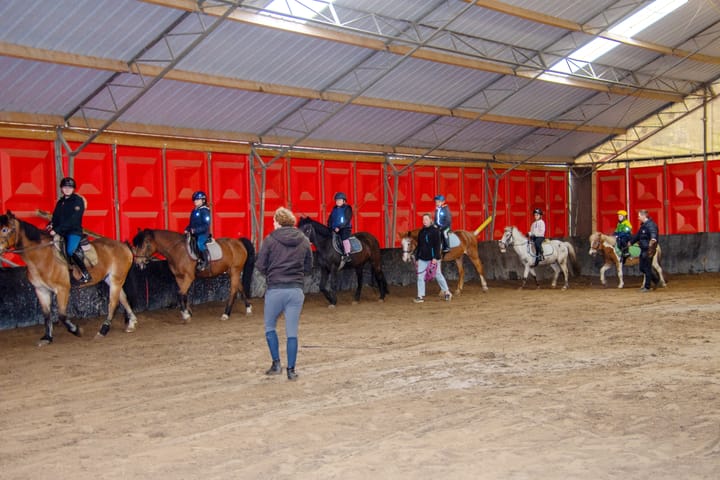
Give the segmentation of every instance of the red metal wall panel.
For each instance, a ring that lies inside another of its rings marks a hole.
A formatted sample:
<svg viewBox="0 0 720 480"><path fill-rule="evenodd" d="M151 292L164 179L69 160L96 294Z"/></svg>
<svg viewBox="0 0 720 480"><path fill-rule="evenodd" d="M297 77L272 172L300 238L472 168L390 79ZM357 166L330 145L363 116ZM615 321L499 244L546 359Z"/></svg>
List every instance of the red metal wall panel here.
<svg viewBox="0 0 720 480"><path fill-rule="evenodd" d="M630 175L630 203L633 212L629 212L634 229L637 229L637 211L641 209L645 209L657 224L660 234L667 234L667 229L665 224L663 207L664 199L664 182L663 167L657 166L632 169ZM617 216L615 216L615 223L612 230L614 230L617 220Z"/></svg>
<svg viewBox="0 0 720 480"><path fill-rule="evenodd" d="M457 212L464 217L464 229L472 231L479 227L486 218L484 195L484 170L480 168L469 168L464 168L462 177L464 206L463 212ZM484 233L491 229L487 228L481 235L480 238L485 238Z"/></svg>
<svg viewBox="0 0 720 480"><path fill-rule="evenodd" d="M357 163L355 167L356 169L356 203L354 207L357 223L355 230L369 232L377 238L380 244L381 248L385 248L385 214L383 202L384 201L383 170L382 164L376 163Z"/></svg>
<svg viewBox="0 0 720 480"><path fill-rule="evenodd" d="M251 238L251 225L249 207L250 202L249 187L249 164L247 155L219 153L213 153L211 158L212 190L210 194L211 208L213 215L212 232L216 238L224 237L236 238L241 237Z"/></svg>
<svg viewBox="0 0 720 480"><path fill-rule="evenodd" d="M158 229L166 228L164 220L164 190L162 168L162 152L157 149L117 146L118 186L120 208L120 231L122 240L131 240L139 229L147 228Z"/></svg>
<svg viewBox="0 0 720 480"><path fill-rule="evenodd" d="M492 239L501 239L505 227L511 225L508 213L508 176L503 176L497 181L497 176L502 175L503 170L497 170L490 173L489 184L490 191L488 196L489 200L488 209L489 214L493 215L493 201L495 204L495 210L493 222L494 227L492 233ZM495 196L495 200L492 198Z"/></svg>
<svg viewBox="0 0 720 480"><path fill-rule="evenodd" d="M287 159L283 158L279 158L271 165L266 170L265 203L264 219L261 219L263 226L262 238L266 237L274 228L273 223L274 213L277 208L288 205L288 199L287 194L288 190L287 167ZM255 170L257 185L260 186L261 174L260 170ZM270 161L272 158L266 158L265 161Z"/></svg>
<svg viewBox="0 0 720 480"><path fill-rule="evenodd" d="M345 193L348 199L348 203L353 207L353 230L356 231L356 224L357 214L355 206L354 171L354 163L338 161L325 161L323 165L323 176L325 184L325 201L323 205L324 211L319 221L326 224L329 215L335 203L334 197L335 193L340 192Z"/></svg>
<svg viewBox="0 0 720 480"><path fill-rule="evenodd" d="M166 150L165 154L166 172L166 186L168 206L168 229L173 231L182 232L188 225L190 213L194 207L192 200L192 194L196 191L203 191L208 194L208 185L207 154L203 152L172 150ZM211 205L214 200L208 196L208 201ZM214 234L214 226L210 226Z"/></svg>
<svg viewBox="0 0 720 480"><path fill-rule="evenodd" d="M614 170L599 171L596 175L596 200L597 230L603 232L608 233L615 230L617 223L617 210L628 210L628 205L626 197L626 178L624 169L612 169ZM634 227L636 222L630 214L630 220Z"/></svg>
<svg viewBox="0 0 720 480"><path fill-rule="evenodd" d="M433 212L435 208L434 197L438 194L437 187L436 168L431 166L422 166L413 168L414 198L415 206L417 218L414 219L418 227L421 223L421 217L424 213Z"/></svg>
<svg viewBox="0 0 720 480"><path fill-rule="evenodd" d="M395 228L395 237L390 240L386 247L400 247L398 235L402 232L408 231L414 229L418 225L419 220L415 213L413 197L413 191L412 174L410 170L406 170L403 174L397 176L398 183L395 191L395 174L387 174L389 187L388 194L388 214L391 230L394 223ZM397 207L393 212L393 207L396 203Z"/></svg>
<svg viewBox="0 0 720 480"><path fill-rule="evenodd" d="M528 173L524 171L514 170L508 174L508 199L509 203L508 218L509 224L517 227L522 232L527 232L532 222L532 217L531 213L534 206L529 203Z"/></svg>
<svg viewBox="0 0 720 480"><path fill-rule="evenodd" d="M447 203L452 215L452 228L458 230L465 229L465 219L463 213L464 209L463 200L463 196L462 169L457 167L447 167L443 166L438 169L438 180L439 184L438 193L444 195Z"/></svg>
<svg viewBox="0 0 720 480"><path fill-rule="evenodd" d="M708 220L710 232L720 232L720 160L716 160L708 162L707 174L708 194L708 206L709 216Z"/></svg>
<svg viewBox="0 0 720 480"><path fill-rule="evenodd" d="M703 162L694 162L693 163L669 165L667 169L668 206L668 234L685 233L696 233L704 231L703 192Z"/></svg>
<svg viewBox="0 0 720 480"><path fill-rule="evenodd" d="M567 172L547 172L546 179L546 183L548 195L547 199L546 219L548 231L547 236L558 238L559 237L564 237L568 235L567 187Z"/></svg>
<svg viewBox="0 0 720 480"><path fill-rule="evenodd" d="M88 229L101 235L111 238L116 238L115 225L115 197L113 181L115 177L113 170L112 155L112 146L100 144L89 144L74 159L74 177L77 184L76 192L84 197L87 202L86 210L83 219L83 226ZM69 143L73 150L79 147L80 143ZM67 155L63 155L63 162L67 165ZM66 165L65 172L69 171Z"/></svg>
<svg viewBox="0 0 720 480"><path fill-rule="evenodd" d="M291 208L298 218L301 216L308 216L322 221L323 213L321 161L312 159L291 159L289 162L290 180Z"/></svg>

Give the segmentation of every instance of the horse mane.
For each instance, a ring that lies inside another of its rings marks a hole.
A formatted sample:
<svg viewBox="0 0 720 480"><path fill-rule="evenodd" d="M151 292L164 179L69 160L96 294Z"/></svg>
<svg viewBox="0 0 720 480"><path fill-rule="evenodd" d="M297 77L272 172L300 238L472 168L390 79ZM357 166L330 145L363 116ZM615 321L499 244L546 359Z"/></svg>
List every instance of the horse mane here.
<svg viewBox="0 0 720 480"><path fill-rule="evenodd" d="M132 245L137 248L141 246L143 242L146 237L151 237L149 238L154 239L154 231L146 228L147 229L140 230L135 236L132 241Z"/></svg>
<svg viewBox="0 0 720 480"><path fill-rule="evenodd" d="M32 224L22 220L16 218L18 221L21 228L29 240L35 242L39 242L51 235Z"/></svg>
<svg viewBox="0 0 720 480"><path fill-rule="evenodd" d="M331 237L332 233L331 229L325 225L309 217L302 217L298 223L298 227L307 224L311 224L318 235L328 238Z"/></svg>

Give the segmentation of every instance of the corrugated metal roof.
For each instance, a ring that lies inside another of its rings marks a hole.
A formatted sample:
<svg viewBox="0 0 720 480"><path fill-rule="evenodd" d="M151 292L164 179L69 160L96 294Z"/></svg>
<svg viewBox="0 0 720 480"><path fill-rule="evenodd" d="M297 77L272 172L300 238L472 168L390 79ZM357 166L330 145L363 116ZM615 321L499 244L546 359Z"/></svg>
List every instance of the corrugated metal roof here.
<svg viewBox="0 0 720 480"><path fill-rule="evenodd" d="M583 79L573 79L575 86L531 80L536 68L518 68L517 64L537 65L538 58L523 58L523 49L545 50L544 60L550 63L592 39L590 34L576 33L458 1L374 0L338 0L335 7L343 24L332 26L308 23L309 35L254 24L252 12L241 6L244 22L227 20L178 64L178 69L197 73L193 83L164 79L147 92L119 120L157 126L226 132L247 136L276 135L313 140L493 153L575 155L603 140L605 134L588 134L559 129L546 131L520 125L491 123L419 113L426 107L458 108L522 119L564 121L568 124L627 127L669 103L671 97L659 99L598 93L593 87L605 81L603 76L581 89ZM6 56L0 56L0 110L8 112L66 115L114 73L87 68L94 56L112 60L123 66L185 12L168 4L126 0L59 0L52 2L4 1L0 5L0 44ZM632 70L640 86L659 73L669 78L649 85L670 92L688 92L688 81L706 82L720 77L720 64L666 56L638 47L620 46L598 61L618 68ZM701 37L690 38L720 20L720 9L700 0L694 0L643 33L640 39L720 56L720 26L714 26ZM509 4L591 26L603 27L605 21L621 18L640 7L639 2L527 0L504 0ZM386 100L385 109L351 105L341 109L338 103L306 99L324 91ZM448 27L455 32L442 32L427 43L433 47L413 51L423 59L393 53L398 46L415 47L408 39L416 35L421 42L461 11L466 11ZM252 90L275 89L283 96L225 87L227 80L238 80ZM197 15L191 14L173 33L197 31ZM122 102L138 91L114 86L114 100ZM193 36L175 36L169 40L176 48L192 41ZM94 107L111 104L106 91L90 102ZM404 33L406 40L389 42L387 37L374 35L378 31L393 36ZM117 80L137 83L139 78L123 72ZM164 48L157 45L147 55L166 56ZM492 71L498 67L517 69L504 76ZM63 56L64 65L54 64L53 52ZM250 5L264 6L269 0L253 0ZM207 26L217 17L202 16ZM108 119L111 113L94 114ZM619 80L608 72L607 79ZM295 31L305 28L292 24Z"/></svg>

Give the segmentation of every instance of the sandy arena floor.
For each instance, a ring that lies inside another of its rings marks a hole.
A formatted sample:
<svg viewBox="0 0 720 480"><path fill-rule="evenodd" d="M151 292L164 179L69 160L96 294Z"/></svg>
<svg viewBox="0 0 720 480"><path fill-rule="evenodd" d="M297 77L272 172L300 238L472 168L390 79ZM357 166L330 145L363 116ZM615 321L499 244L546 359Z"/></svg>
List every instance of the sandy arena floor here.
<svg viewBox="0 0 720 480"><path fill-rule="evenodd" d="M571 290L517 290L518 282L492 282L486 295L473 281L462 295L447 303L434 296L438 285L430 285L427 303L413 305L414 287L393 287L385 304L376 303L374 290L367 288L359 305L350 305L351 292L341 292L340 307L330 311L319 293L308 296L301 323L297 383L262 374L270 363L262 328L262 299L253 299L255 313L249 318L236 312L228 322L221 322L222 303L196 306L192 323L182 326L177 309L142 313L138 332L125 335L118 324L104 341L92 341L102 319L81 322L87 336L78 340L59 328L52 346L37 349L41 326L0 332L0 479L31 479L346 479L719 479L720 468L720 274L698 276L669 276L669 288L648 294L638 293L639 278L628 278L626 290L602 289L594 278L571 279ZM285 363L283 329L281 343Z"/></svg>

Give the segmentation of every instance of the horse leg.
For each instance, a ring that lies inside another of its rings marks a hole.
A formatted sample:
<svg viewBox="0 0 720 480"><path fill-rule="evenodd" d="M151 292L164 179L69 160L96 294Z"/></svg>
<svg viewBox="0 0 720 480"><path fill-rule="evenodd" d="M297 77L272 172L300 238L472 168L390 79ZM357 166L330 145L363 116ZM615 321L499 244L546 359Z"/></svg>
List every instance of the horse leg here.
<svg viewBox="0 0 720 480"><path fill-rule="evenodd" d="M336 294L338 287L338 272L337 268L333 268L330 272L329 279L329 292L328 290L329 297L330 307L334 308L337 303L337 299Z"/></svg>
<svg viewBox="0 0 720 480"><path fill-rule="evenodd" d="M357 279L357 284L354 296L353 304L358 304L360 299L362 290L363 270L363 265L360 265L355 268Z"/></svg>
<svg viewBox="0 0 720 480"><path fill-rule="evenodd" d="M624 288L624 280L623 265L621 261L618 261L616 265L616 269L618 278L618 288L620 289Z"/></svg>
<svg viewBox="0 0 720 480"><path fill-rule="evenodd" d="M58 320L63 323L68 331L78 337L82 336L82 329L70 321L67 317L67 309L70 293L70 289L58 289L56 292L56 298L58 310Z"/></svg>
<svg viewBox="0 0 720 480"><path fill-rule="evenodd" d="M319 284L319 288L329 303L330 308L336 306L336 299L334 293L328 290L326 286L328 282L329 277L331 277L329 270L324 267L321 270L321 276Z"/></svg>
<svg viewBox="0 0 720 480"><path fill-rule="evenodd" d="M379 301L383 303L385 297L388 292L388 288L386 278L385 280L384 274L379 264L377 267L373 265L373 273L376 281L378 285L380 296Z"/></svg>
<svg viewBox="0 0 720 480"><path fill-rule="evenodd" d="M564 285L562 289L565 290L569 288L569 278L568 274L567 257L565 262L561 263L559 268L561 269L564 277Z"/></svg>
<svg viewBox="0 0 720 480"><path fill-rule="evenodd" d="M560 268L557 263L553 263L552 262L551 267L553 271L553 279L551 285L552 288L556 288L558 277L559 279Z"/></svg>
<svg viewBox="0 0 720 480"><path fill-rule="evenodd" d="M127 333L131 333L135 331L137 326L137 318L132 309L127 298L127 295L121 287L119 295L119 303L123 306L125 313L125 325L126 323L125 332Z"/></svg>
<svg viewBox="0 0 720 480"><path fill-rule="evenodd" d="M607 285L607 283L605 275L606 271L611 268L611 264L609 263L604 263L602 267L600 269L600 279L601 283L605 288Z"/></svg>
<svg viewBox="0 0 720 480"><path fill-rule="evenodd" d="M458 282L456 290L454 295L460 295L462 291L464 284L464 276L463 257L461 256L457 258L456 257L455 261L458 271ZM440 292L443 293L445 292Z"/></svg>
<svg viewBox="0 0 720 480"><path fill-rule="evenodd" d="M230 275L230 291L229 296L227 300L224 312L220 319L224 321L228 320L232 310L237 294L242 291L240 279L240 271L231 270Z"/></svg>
<svg viewBox="0 0 720 480"><path fill-rule="evenodd" d="M53 342L53 325L51 315L52 293L48 290L42 287L36 287L35 291L43 312L44 322L44 334L38 343L38 346L44 346Z"/></svg>
<svg viewBox="0 0 720 480"><path fill-rule="evenodd" d="M529 263L525 263L525 266L523 274L523 280L521 285L519 289L521 290L525 287L531 268ZM536 279L536 284L537 282L537 277Z"/></svg>
<svg viewBox="0 0 720 480"><path fill-rule="evenodd" d="M475 267L477 271L481 281L483 292L487 292L488 288L486 280L484 276L484 271L483 266L480 260L478 255L468 255L471 261Z"/></svg>
<svg viewBox="0 0 720 480"><path fill-rule="evenodd" d="M176 277L176 279L179 289L178 298L180 306L181 314L182 318L184 322L189 322L192 316L192 312L190 307L188 303L188 292L193 280L193 278L187 275Z"/></svg>

